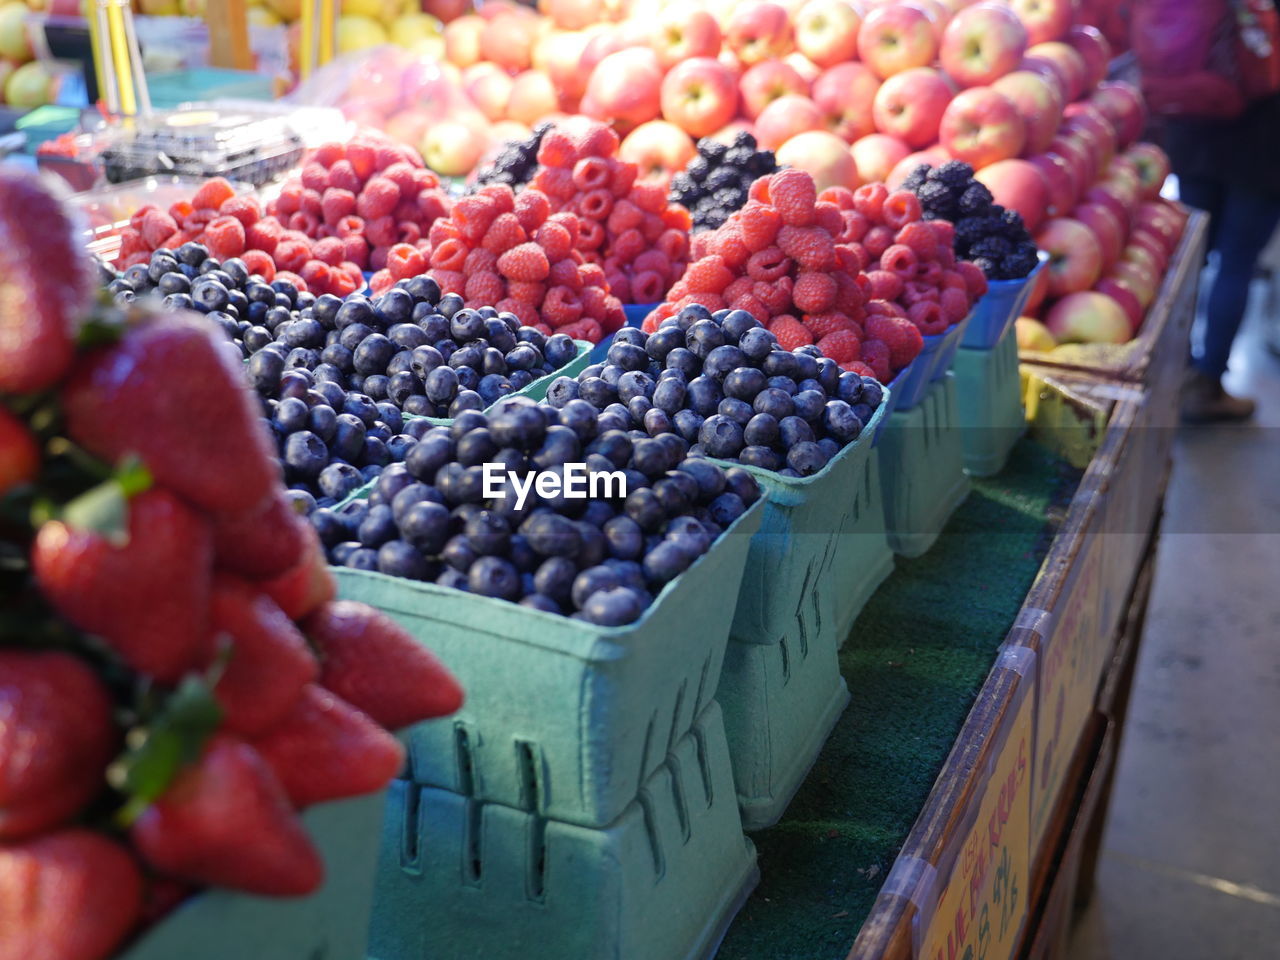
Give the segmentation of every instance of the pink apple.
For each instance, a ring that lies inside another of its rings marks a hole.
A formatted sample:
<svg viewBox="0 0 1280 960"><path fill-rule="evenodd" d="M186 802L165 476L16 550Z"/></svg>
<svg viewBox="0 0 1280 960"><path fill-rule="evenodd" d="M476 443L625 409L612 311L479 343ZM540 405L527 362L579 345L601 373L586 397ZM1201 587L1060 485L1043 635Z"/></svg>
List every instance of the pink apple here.
<svg viewBox="0 0 1280 960"><path fill-rule="evenodd" d="M1157 276L1149 261L1138 262L1131 260L1121 260L1112 269L1108 277L1131 291L1135 296L1144 311L1154 299L1158 285Z"/></svg>
<svg viewBox="0 0 1280 960"><path fill-rule="evenodd" d="M1040 269L1035 273L1028 299L1023 309L1024 313L1031 316L1037 316L1040 308L1047 296L1050 276L1047 266Z"/></svg>
<svg viewBox="0 0 1280 960"><path fill-rule="evenodd" d="M581 29L604 19L603 5L600 0L540 0L539 10L551 19L556 26L568 30Z"/></svg>
<svg viewBox="0 0 1280 960"><path fill-rule="evenodd" d="M996 203L1020 213L1028 230L1034 232L1045 218L1049 204L1049 188L1045 174L1036 166L1026 160L1016 159L1004 159L984 167L975 174L976 179L985 184L991 192Z"/></svg>
<svg viewBox="0 0 1280 960"><path fill-rule="evenodd" d="M695 8L689 9L679 5L670 5L663 8L654 27L650 40L651 45L657 54L661 66L665 69L670 69L683 61L701 57L716 57L720 51L722 40L720 28L714 17L705 10Z"/></svg>
<svg viewBox="0 0 1280 960"><path fill-rule="evenodd" d="M1064 37L1072 23L1074 13L1072 0L1007 0L1011 9L1026 27L1031 44L1060 40Z"/></svg>
<svg viewBox="0 0 1280 960"><path fill-rule="evenodd" d="M823 130L823 114L810 98L794 95L787 95L772 102L761 113L755 122L756 138L761 148L775 150L788 140L801 132Z"/></svg>
<svg viewBox="0 0 1280 960"><path fill-rule="evenodd" d="M793 49L793 38L791 22L787 10L776 3L764 2L755 4L740 4L735 7L730 17L725 34L725 42L743 64L748 66L766 59L783 57Z"/></svg>
<svg viewBox="0 0 1280 960"><path fill-rule="evenodd" d="M1155 256L1162 272L1166 268L1174 249L1168 244L1164 236L1142 226L1137 226L1132 230L1128 239L1128 246L1146 249Z"/></svg>
<svg viewBox="0 0 1280 960"><path fill-rule="evenodd" d="M908 0L911 4L921 8L929 18L937 41L941 43L944 32L954 13L947 5L938 0ZM872 6L879 5L873 2Z"/></svg>
<svg viewBox="0 0 1280 960"><path fill-rule="evenodd" d="M522 6L505 10L486 22L480 36L480 50L483 58L496 63L513 74L531 67L532 49L542 20L535 14Z"/></svg>
<svg viewBox="0 0 1280 960"><path fill-rule="evenodd" d="M1087 67L1083 58L1075 49L1060 41L1050 41L1032 45L1026 50L1026 61L1036 62L1045 61L1056 66L1063 80L1065 91L1065 100L1069 103L1079 98L1086 90Z"/></svg>
<svg viewBox="0 0 1280 960"><path fill-rule="evenodd" d="M1131 331L1129 319L1120 304L1107 295L1093 291L1074 292L1055 303L1046 317L1046 326L1059 343L1124 343L1130 339Z"/></svg>
<svg viewBox="0 0 1280 960"><path fill-rule="evenodd" d="M583 113L596 119L610 121L625 131L659 116L661 109L661 88L663 76L653 51L646 48L629 48L611 54L603 59L592 72L581 106Z"/></svg>
<svg viewBox="0 0 1280 960"><path fill-rule="evenodd" d="M812 86L812 99L823 112L827 128L850 144L874 132L873 102L880 83L874 73L862 63L851 62L838 65L824 72Z"/></svg>
<svg viewBox="0 0 1280 960"><path fill-rule="evenodd" d="M1126 155L1119 155L1112 158L1104 173L1104 179L1111 180L1118 180L1126 182L1131 189L1135 197L1141 197L1142 183L1137 164Z"/></svg>
<svg viewBox="0 0 1280 960"><path fill-rule="evenodd" d="M1078 193L1073 170L1064 158L1055 153L1045 153L1031 156L1028 161L1038 168L1044 177L1049 193L1047 214L1051 216L1064 215L1074 206Z"/></svg>
<svg viewBox="0 0 1280 960"><path fill-rule="evenodd" d="M528 70L516 77L511 89L507 110L508 118L531 127L549 114L559 110L559 104L557 92L551 79L546 73L536 70Z"/></svg>
<svg viewBox="0 0 1280 960"><path fill-rule="evenodd" d="M487 148L487 139L471 125L451 120L446 120L432 124L427 128L420 146L420 151L427 166L439 174L446 176L466 176L479 161Z"/></svg>
<svg viewBox="0 0 1280 960"><path fill-rule="evenodd" d="M1170 162L1166 153L1159 147L1150 143L1140 143L1127 150L1126 155L1136 166L1140 184L1140 194L1143 199L1152 200L1159 196L1160 191L1170 172Z"/></svg>
<svg viewBox="0 0 1280 960"><path fill-rule="evenodd" d="M1063 104L1058 88L1041 75L1026 70L1017 70L999 78L991 85L993 89L1009 98L1016 106L1026 125L1026 142L1023 155L1044 152L1054 138L1062 118Z"/></svg>
<svg viewBox="0 0 1280 960"><path fill-rule="evenodd" d="M513 85L513 79L498 65L487 61L481 61L466 68L463 72L463 88L477 108L491 121L499 120L506 116Z"/></svg>
<svg viewBox="0 0 1280 960"><path fill-rule="evenodd" d="M744 72L745 68L743 64L732 50L723 45L720 52L717 56L717 60L729 70L736 77L740 78Z"/></svg>
<svg viewBox="0 0 1280 960"><path fill-rule="evenodd" d="M754 135L754 128L752 124L743 120L734 120L711 135L711 139L731 145L739 133L745 132Z"/></svg>
<svg viewBox="0 0 1280 960"><path fill-rule="evenodd" d="M1100 168L1105 168L1114 155L1117 144L1116 128L1112 124L1094 105L1086 101L1078 101L1068 105L1064 110L1061 132L1081 130L1090 134L1095 147L1095 154Z"/></svg>
<svg viewBox="0 0 1280 960"><path fill-rule="evenodd" d="M897 189L916 168L921 165L927 165L933 167L939 166L951 159L946 150L938 144L927 149L912 153L905 157L896 164L884 181L887 187L891 190Z"/></svg>
<svg viewBox="0 0 1280 960"><path fill-rule="evenodd" d="M619 147L619 158L624 161L634 163L640 167L640 179L656 181L667 187L673 175L682 170L696 154L694 144L688 133L674 124L656 119L640 125L628 134Z"/></svg>
<svg viewBox="0 0 1280 960"><path fill-rule="evenodd" d="M1140 92L1133 85L1118 81L1101 83L1089 99L1113 126L1116 132L1119 147L1124 148L1134 143L1141 135L1146 123L1145 105Z"/></svg>
<svg viewBox="0 0 1280 960"><path fill-rule="evenodd" d="M880 86L873 100L873 117L877 131L898 137L912 147L921 148L936 142L942 117L951 101L952 89L940 72L929 67L916 67L891 76Z"/></svg>
<svg viewBox="0 0 1280 960"><path fill-rule="evenodd" d="M1113 212L1123 225L1127 227L1130 223L1137 205L1137 192L1126 181L1108 179L1097 182L1085 192L1081 202L1097 203L1106 207Z"/></svg>
<svg viewBox="0 0 1280 960"><path fill-rule="evenodd" d="M467 67L481 60L480 38L485 26L484 18L474 15L466 15L453 20L444 28L443 35L445 42L445 54L448 61L459 67Z"/></svg>
<svg viewBox="0 0 1280 960"><path fill-rule="evenodd" d="M867 183L887 181L894 168L911 153L910 147L899 139L886 134L872 133L855 140L849 149L855 162L860 180Z"/></svg>
<svg viewBox="0 0 1280 960"><path fill-rule="evenodd" d="M817 66L825 68L854 59L857 52L857 41L861 20L858 12L844 0L808 0L795 16L795 43L799 51Z"/></svg>
<svg viewBox="0 0 1280 960"><path fill-rule="evenodd" d="M1070 216L1079 221L1092 230L1099 244L1102 254L1102 269L1107 270L1118 261L1126 239L1126 223L1117 217L1111 209L1101 204L1088 202L1075 207Z"/></svg>
<svg viewBox="0 0 1280 960"><path fill-rule="evenodd" d="M737 114L738 90L733 75L714 58L701 57L684 61L670 70L662 81L660 95L662 116L696 138L707 136L723 126Z"/></svg>
<svg viewBox="0 0 1280 960"><path fill-rule="evenodd" d="M1086 89L1093 89L1107 77L1111 56L1111 47L1108 41L1096 27L1081 23L1073 26L1068 30L1065 41L1079 53L1086 65Z"/></svg>
<svg viewBox="0 0 1280 960"><path fill-rule="evenodd" d="M972 87L957 94L945 110L939 125L939 140L952 156L980 169L997 161L1018 156L1022 151L1026 137L1025 122L1010 99L989 87Z"/></svg>
<svg viewBox="0 0 1280 960"><path fill-rule="evenodd" d="M1048 221L1035 237L1037 247L1048 254L1049 260L1045 268L1050 275L1047 294L1051 297L1057 297L1091 288L1101 274L1102 262L1101 248L1093 232L1079 221L1065 217L1057 217Z"/></svg>
<svg viewBox="0 0 1280 960"><path fill-rule="evenodd" d="M1125 263L1132 264L1142 271L1142 274L1152 280L1153 287L1155 277L1162 274L1164 269L1162 254L1163 250L1155 250L1148 246L1131 242L1122 250L1121 261L1113 268L1113 272L1120 273Z"/></svg>
<svg viewBox="0 0 1280 960"><path fill-rule="evenodd" d="M1140 205L1134 224L1135 229L1144 229L1161 237L1167 250L1172 252L1181 238L1182 228L1176 217L1164 204L1145 202Z"/></svg>
<svg viewBox="0 0 1280 960"><path fill-rule="evenodd" d="M1074 170L1081 191L1098 177L1098 160L1091 151L1094 143L1078 130L1062 132L1051 142L1049 151L1062 156Z"/></svg>
<svg viewBox="0 0 1280 960"><path fill-rule="evenodd" d="M534 68L544 71L550 78L558 93L563 96L565 106L575 105L584 92L590 72L582 67L581 62L593 34L586 31L550 31L539 38L534 48L532 58Z"/></svg>
<svg viewBox="0 0 1280 960"><path fill-rule="evenodd" d="M939 57L943 70L961 87L986 85L1014 70L1021 61L1028 44L1027 30L1009 8L993 3L980 3L962 10L951 19L942 36Z"/></svg>
<svg viewBox="0 0 1280 960"><path fill-rule="evenodd" d="M578 69L583 76L582 87L584 92L588 81L598 65L608 56L633 46L622 31L612 26L603 26L588 32L590 36L582 51Z"/></svg>
<svg viewBox="0 0 1280 960"><path fill-rule="evenodd" d="M835 135L824 130L801 132L790 138L777 149L777 163L805 171L813 178L819 191L835 186L841 186L853 189L860 185L859 171L845 141Z"/></svg>
<svg viewBox="0 0 1280 960"><path fill-rule="evenodd" d="M793 67L780 60L772 59L759 62L748 68L739 81L743 113L749 119L754 120L767 105L782 96L790 95L809 96L810 86Z"/></svg>
<svg viewBox="0 0 1280 960"><path fill-rule="evenodd" d="M808 84L812 85L821 73L823 69L798 51L794 51L783 58L783 62L792 67Z"/></svg>
<svg viewBox="0 0 1280 960"><path fill-rule="evenodd" d="M1022 316L1015 319L1015 336L1019 351L1042 352L1051 351L1058 343L1053 335L1043 323L1031 316Z"/></svg>
<svg viewBox="0 0 1280 960"><path fill-rule="evenodd" d="M905 2L875 7L867 15L858 34L857 47L859 58L883 79L914 68L924 67L934 60L938 47L938 40L928 14L920 8Z"/></svg>
<svg viewBox="0 0 1280 960"><path fill-rule="evenodd" d="M1131 336L1136 333L1142 322L1145 312L1141 303L1130 287L1117 278L1108 276L1098 281L1095 287L1095 291L1105 295L1116 301L1124 311L1129 323Z"/></svg>

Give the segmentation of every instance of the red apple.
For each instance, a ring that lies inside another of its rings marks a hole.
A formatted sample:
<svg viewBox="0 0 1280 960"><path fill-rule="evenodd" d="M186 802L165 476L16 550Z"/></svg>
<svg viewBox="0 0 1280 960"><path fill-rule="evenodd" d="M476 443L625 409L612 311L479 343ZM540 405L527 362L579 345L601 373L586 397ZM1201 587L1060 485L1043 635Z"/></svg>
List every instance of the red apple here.
<svg viewBox="0 0 1280 960"><path fill-rule="evenodd" d="M1140 186L1140 194L1143 199L1152 200L1158 197L1161 189L1170 172L1170 162L1166 153L1159 147L1150 143L1139 143L1129 149L1125 155L1136 165Z"/></svg>
<svg viewBox="0 0 1280 960"><path fill-rule="evenodd" d="M1091 145L1093 155L1100 169L1105 168L1114 155L1116 147L1116 130L1107 119L1097 109L1087 102L1078 101L1070 104L1064 110L1064 120L1059 133L1070 133L1078 131L1085 135Z"/></svg>
<svg viewBox="0 0 1280 960"><path fill-rule="evenodd" d="M722 39L720 28L714 17L707 11L695 8L691 9L676 5L663 7L651 35L650 43L657 54L660 66L668 70L680 63L694 58L707 57L715 58L720 51Z"/></svg>
<svg viewBox="0 0 1280 960"><path fill-rule="evenodd" d="M736 115L738 104L738 87L732 74L714 58L700 57L684 61L669 71L661 83L660 98L662 116L695 138L706 136L721 128Z"/></svg>
<svg viewBox="0 0 1280 960"><path fill-rule="evenodd" d="M936 38L940 45L946 27L956 12L939 0L908 0L912 5L920 7L929 18ZM878 2L872 2L871 6L878 5Z"/></svg>
<svg viewBox="0 0 1280 960"><path fill-rule="evenodd" d="M1042 75L1023 70L1017 70L999 78L991 85L993 89L1006 96L1014 103L1025 122L1027 135L1024 154L1043 153L1054 138L1062 118L1063 104L1059 89Z"/></svg>
<svg viewBox="0 0 1280 960"><path fill-rule="evenodd" d="M443 32L447 60L459 67L466 67L478 62L481 58L480 45L480 38L485 26L484 18L469 14L458 18L447 24Z"/></svg>
<svg viewBox="0 0 1280 960"><path fill-rule="evenodd" d="M890 190L896 190L919 165L939 166L951 159L946 150L939 145L935 145L925 150L918 151L910 154L897 163L884 181Z"/></svg>
<svg viewBox="0 0 1280 960"><path fill-rule="evenodd" d="M590 72L581 66L584 54L593 36L589 31L550 31L540 37L535 45L532 56L533 67L543 71L548 75L561 98L561 107L575 107L584 92Z"/></svg>
<svg viewBox="0 0 1280 960"><path fill-rule="evenodd" d="M1053 305L1046 319L1046 325L1059 343L1124 343L1130 339L1131 331L1129 319L1120 304L1107 295L1093 291L1073 292Z"/></svg>
<svg viewBox="0 0 1280 960"><path fill-rule="evenodd" d="M772 59L753 64L741 77L739 83L743 113L748 118L754 120L767 105L780 97L788 95L809 96L810 86L793 67L780 60Z"/></svg>
<svg viewBox="0 0 1280 960"><path fill-rule="evenodd" d="M1181 237L1182 227L1175 216L1164 204L1145 202L1140 205L1134 224L1135 229L1144 229L1161 237L1167 250L1171 252L1175 249Z"/></svg>
<svg viewBox="0 0 1280 960"><path fill-rule="evenodd" d="M857 45L859 58L883 79L914 68L924 67L935 59L938 47L938 40L928 14L919 7L904 2L874 8L867 15L858 34Z"/></svg>
<svg viewBox="0 0 1280 960"><path fill-rule="evenodd" d="M857 53L857 39L862 20L857 10L844 0L808 0L795 17L795 42L799 51L817 66L824 68L852 60Z"/></svg>
<svg viewBox="0 0 1280 960"><path fill-rule="evenodd" d="M1025 26L1031 44L1060 40L1065 36L1072 23L1074 11L1071 0L1008 0L1009 6Z"/></svg>
<svg viewBox="0 0 1280 960"><path fill-rule="evenodd" d="M531 127L539 122L547 115L556 112L559 108L558 94L552 81L546 73L538 70L530 70L522 73L516 77L511 89L507 110L507 118Z"/></svg>
<svg viewBox="0 0 1280 960"><path fill-rule="evenodd" d="M1082 57L1075 49L1060 41L1048 41L1030 46L1027 50L1025 63L1046 61L1057 67L1064 84L1066 102L1070 103L1079 98L1086 90L1087 67Z"/></svg>
<svg viewBox="0 0 1280 960"><path fill-rule="evenodd" d="M846 143L840 138L824 130L802 132L792 137L777 149L777 160L779 164L789 166L809 173L820 191L833 186L841 186L853 189L860 185L859 171Z"/></svg>
<svg viewBox="0 0 1280 960"><path fill-rule="evenodd" d="M1132 230L1128 239L1128 246L1146 249L1156 258L1161 272L1165 269L1173 252L1173 247L1167 243L1166 237L1144 226L1137 226Z"/></svg>
<svg viewBox="0 0 1280 960"><path fill-rule="evenodd" d="M873 133L855 140L849 150L855 162L860 180L867 183L887 181L894 167L911 153L910 147L902 141L886 134Z"/></svg>
<svg viewBox="0 0 1280 960"><path fill-rule="evenodd" d="M799 133L823 129L823 114L809 98L795 95L787 95L772 102L761 113L755 123L756 137L760 148L774 150Z"/></svg>
<svg viewBox="0 0 1280 960"><path fill-rule="evenodd" d="M1068 30L1065 41L1080 54L1086 66L1086 89L1093 89L1104 80L1107 75L1112 54L1110 44L1097 28L1084 23L1078 23Z"/></svg>
<svg viewBox="0 0 1280 960"><path fill-rule="evenodd" d="M1050 276L1047 266L1038 270L1035 274L1027 302L1023 309L1024 314L1036 317L1047 296Z"/></svg>
<svg viewBox="0 0 1280 960"><path fill-rule="evenodd" d="M1011 100L989 87L973 87L958 93L945 110L939 125L939 140L952 156L980 169L997 161L1018 156L1022 152L1026 136L1025 123Z"/></svg>
<svg viewBox="0 0 1280 960"><path fill-rule="evenodd" d="M1014 70L1021 61L1028 44L1028 31L1009 8L993 3L980 3L961 10L948 23L942 36L939 57L943 69L961 88L989 84Z"/></svg>
<svg viewBox="0 0 1280 960"><path fill-rule="evenodd" d="M1098 182L1084 192L1083 202L1097 203L1106 207L1127 227L1131 222L1137 203L1137 192L1127 182L1116 179L1105 179Z"/></svg>
<svg viewBox="0 0 1280 960"><path fill-rule="evenodd" d="M1099 244L1102 254L1102 269L1107 270L1118 261L1126 239L1126 223L1115 216L1111 209L1098 203L1084 203L1074 209L1070 215L1092 230Z"/></svg>
<svg viewBox="0 0 1280 960"><path fill-rule="evenodd" d="M791 23L786 9L775 3L763 3L736 5L730 18L725 33L725 42L743 64L748 66L766 59L779 58L790 52L793 47L793 37Z"/></svg>
<svg viewBox="0 0 1280 960"><path fill-rule="evenodd" d="M790 66L811 86L822 72L822 68L798 51L794 51L783 58L783 62Z"/></svg>
<svg viewBox="0 0 1280 960"><path fill-rule="evenodd" d="M880 86L879 80L871 70L861 63L851 62L833 67L823 73L813 84L812 99L823 113L826 127L847 142L854 142L872 133L875 129L873 106L875 95Z"/></svg>
<svg viewBox="0 0 1280 960"><path fill-rule="evenodd" d="M1123 82L1103 82L1091 96L1090 100L1113 126L1116 132L1119 147L1124 148L1136 142L1141 135L1146 123L1145 105L1140 92L1133 85Z"/></svg>
<svg viewBox="0 0 1280 960"><path fill-rule="evenodd" d="M1035 237L1037 247L1048 254L1049 260L1044 269L1050 274L1047 291L1049 296L1057 297L1091 288L1101 274L1102 252L1097 239L1091 230L1079 221L1065 217L1057 217L1048 221Z"/></svg>
<svg viewBox="0 0 1280 960"><path fill-rule="evenodd" d="M1032 316L1022 316L1015 319L1015 336L1019 351L1047 352L1053 349L1057 344L1056 339L1044 324Z"/></svg>
<svg viewBox="0 0 1280 960"><path fill-rule="evenodd" d="M1137 298L1144 312L1153 301L1158 287L1157 276L1149 259L1144 258L1141 262L1132 260L1121 260L1112 269L1108 276L1131 291Z"/></svg>
<svg viewBox="0 0 1280 960"><path fill-rule="evenodd" d="M540 0L538 5L540 12L547 16L558 27L568 30L581 29L604 19L603 5L600 0Z"/></svg>
<svg viewBox="0 0 1280 960"><path fill-rule="evenodd" d="M1109 296L1120 305L1129 321L1131 337L1136 333L1142 322L1145 312L1138 298L1130 288L1121 281L1113 277L1104 277L1095 286L1096 292Z"/></svg>
<svg viewBox="0 0 1280 960"><path fill-rule="evenodd" d="M649 120L657 118L661 111L661 88L663 76L653 50L636 47L622 50L605 57L592 72L581 105L582 112L587 116L612 122L624 132Z"/></svg>
<svg viewBox="0 0 1280 960"><path fill-rule="evenodd" d="M471 7L469 0L423 0L422 11L435 17L446 24L466 14ZM51 13L56 14L56 2L51 8ZM78 3L75 10L69 15L78 15Z"/></svg>
<svg viewBox="0 0 1280 960"><path fill-rule="evenodd" d="M1049 203L1049 188L1045 174L1036 166L1026 160L1016 159L1004 159L984 167L975 174L976 179L985 184L991 192L996 203L1020 213L1028 230L1034 232L1045 219Z"/></svg>
<svg viewBox="0 0 1280 960"><path fill-rule="evenodd" d="M952 89L939 71L926 67L916 67L891 76L880 86L873 99L873 116L877 130L897 137L912 147L922 148L937 141L941 119L951 101Z"/></svg>
<svg viewBox="0 0 1280 960"><path fill-rule="evenodd" d="M618 155L621 160L637 164L640 169L640 179L658 181L664 188L669 185L672 176L683 169L696 154L694 144L687 132L675 125L666 121L656 120L642 124L629 133L620 145Z"/></svg>
<svg viewBox="0 0 1280 960"><path fill-rule="evenodd" d="M502 119L506 116L514 81L501 67L494 63L486 61L481 61L466 68L463 72L463 88L477 108L490 122Z"/></svg>
<svg viewBox="0 0 1280 960"><path fill-rule="evenodd" d="M1079 192L1073 170L1065 159L1054 153L1043 153L1030 157L1027 161L1039 169L1044 177L1047 186L1049 199L1046 212L1050 216L1065 215L1074 205Z"/></svg>
<svg viewBox="0 0 1280 960"><path fill-rule="evenodd" d="M511 73L516 73L529 68L532 62L532 50L541 19L526 8L513 8L502 12L487 21L480 35L480 51L483 58L498 64Z"/></svg>
<svg viewBox="0 0 1280 960"><path fill-rule="evenodd" d="M1098 160L1090 150L1094 145L1091 137L1077 130L1060 132L1051 143L1049 151L1062 156L1074 170L1081 190L1096 180L1098 173Z"/></svg>
<svg viewBox="0 0 1280 960"><path fill-rule="evenodd" d="M734 120L711 135L711 139L731 145L739 133L745 132L754 135L754 128L751 124L743 120Z"/></svg>

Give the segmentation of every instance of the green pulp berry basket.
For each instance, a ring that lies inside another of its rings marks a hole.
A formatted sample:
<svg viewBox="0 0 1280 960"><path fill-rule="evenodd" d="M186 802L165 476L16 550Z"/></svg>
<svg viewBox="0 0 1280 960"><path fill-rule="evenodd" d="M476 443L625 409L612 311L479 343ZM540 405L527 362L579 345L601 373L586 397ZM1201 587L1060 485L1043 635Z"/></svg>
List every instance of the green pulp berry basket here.
<svg viewBox="0 0 1280 960"><path fill-rule="evenodd" d="M394 617L444 661L467 692L466 704L451 718L420 723L406 733L415 782L592 828L610 824L634 799L639 788L714 697L729 632L724 600L737 595L752 534L758 529L765 506L761 500L737 520L696 563L665 587L639 621L623 627L606 627L436 585L346 568L334 568L340 596L370 604Z"/></svg>
<svg viewBox="0 0 1280 960"><path fill-rule="evenodd" d="M959 424L961 429L964 468L971 476L988 477L1001 472L1011 450L1026 429L1015 332L1011 326L992 349L960 348L954 366Z"/></svg>
<svg viewBox="0 0 1280 960"><path fill-rule="evenodd" d="M318 892L302 898L259 897L226 890L212 890L193 897L145 933L114 960L224 960L232 958L296 958L300 960L364 960L373 898L377 851L387 794L383 792L321 805L304 812L303 819L325 862L325 882Z"/></svg>

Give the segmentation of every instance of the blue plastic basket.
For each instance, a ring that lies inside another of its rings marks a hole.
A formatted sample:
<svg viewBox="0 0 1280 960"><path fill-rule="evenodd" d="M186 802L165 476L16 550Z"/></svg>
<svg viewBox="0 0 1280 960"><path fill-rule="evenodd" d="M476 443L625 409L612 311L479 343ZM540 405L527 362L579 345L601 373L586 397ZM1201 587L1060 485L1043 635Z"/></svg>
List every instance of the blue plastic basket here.
<svg viewBox="0 0 1280 960"><path fill-rule="evenodd" d="M931 384L943 378L950 369L972 317L972 313L943 334L924 337L921 352L908 366L902 369L888 385L890 392L890 405L885 418L897 411L912 409L920 404Z"/></svg>
<svg viewBox="0 0 1280 960"><path fill-rule="evenodd" d="M960 345L968 349L992 349L1024 309L1039 273L1046 268L1047 258L1042 253L1035 269L1027 277L1020 280L989 280L987 293L979 299L973 310L969 324Z"/></svg>

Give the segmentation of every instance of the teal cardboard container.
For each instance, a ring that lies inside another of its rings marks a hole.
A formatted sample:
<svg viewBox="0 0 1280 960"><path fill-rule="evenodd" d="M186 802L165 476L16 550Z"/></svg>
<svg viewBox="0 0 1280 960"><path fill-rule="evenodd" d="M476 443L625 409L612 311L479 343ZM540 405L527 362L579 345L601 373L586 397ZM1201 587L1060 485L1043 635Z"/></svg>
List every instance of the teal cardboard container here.
<svg viewBox="0 0 1280 960"><path fill-rule="evenodd" d="M994 348L986 350L960 348L954 365L959 421L961 427L964 469L972 476L987 477L1000 473L1012 448L1026 428L1015 331L1009 328Z"/></svg>
<svg viewBox="0 0 1280 960"><path fill-rule="evenodd" d="M751 540L765 511L762 500L736 521L696 563L665 587L639 621L624 627L609 628L431 584L344 568L333 568L340 596L370 604L400 621L450 668L468 694L462 709L449 718L424 722L406 731L413 781L570 823L596 828L612 823L635 798L636 793L715 696L730 627L724 600L737 595Z"/></svg>
<svg viewBox="0 0 1280 960"><path fill-rule="evenodd" d="M305 812L302 817L325 862L325 883L315 894L300 898L259 897L227 890L212 890L193 897L145 933L113 960L212 960L284 958L336 960L365 960L377 855L387 794L379 793L320 805Z"/></svg>
<svg viewBox="0 0 1280 960"><path fill-rule="evenodd" d="M1040 254L1036 268L1027 277L1019 280L996 280L988 282L988 291L975 305L971 320L960 345L968 349L990 349L999 342L1025 307L1039 273L1046 268L1047 256Z"/></svg>
<svg viewBox="0 0 1280 960"><path fill-rule="evenodd" d="M384 830L369 951L369 960L703 960L713 955L728 926L758 879L754 847L742 834L732 789L732 776L718 708L714 701L645 781L634 801L605 829L592 829L544 819L536 814L401 780L393 786Z"/></svg>
<svg viewBox="0 0 1280 960"><path fill-rule="evenodd" d="M880 460L881 488L885 515L885 526L890 546L896 554L909 557L920 556L931 547L951 514L968 494L970 487L963 466L962 431L959 426L955 373L950 373L930 387L920 405L910 410L893 412L880 437L877 449Z"/></svg>
<svg viewBox="0 0 1280 960"><path fill-rule="evenodd" d="M860 436L815 476L798 480L748 466L765 491L766 507L760 530L752 539L717 695L723 708L743 826L750 830L769 826L779 818L808 771L850 696L837 663L837 652L862 606L892 569L893 561L885 533L873 440L875 431L888 409L887 397Z"/></svg>

